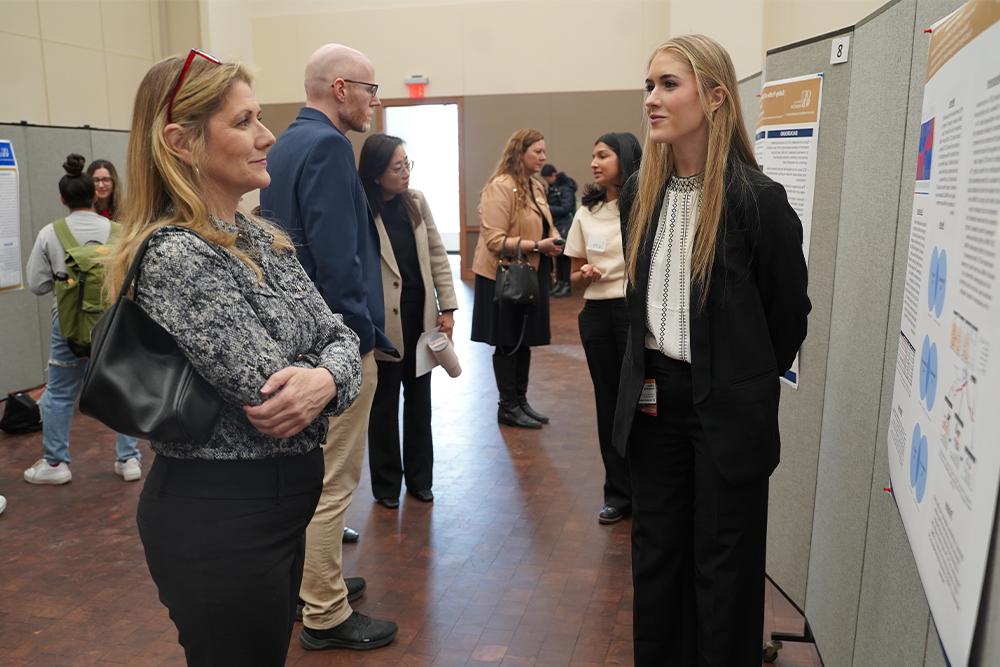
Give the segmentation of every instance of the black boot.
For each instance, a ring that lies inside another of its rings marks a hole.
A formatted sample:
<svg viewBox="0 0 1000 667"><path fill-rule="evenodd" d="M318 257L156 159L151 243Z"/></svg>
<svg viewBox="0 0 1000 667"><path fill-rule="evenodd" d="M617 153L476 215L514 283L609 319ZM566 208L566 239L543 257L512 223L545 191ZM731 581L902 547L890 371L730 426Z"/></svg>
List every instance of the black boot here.
<svg viewBox="0 0 1000 667"><path fill-rule="evenodd" d="M517 403L526 415L542 424L548 424L550 420L546 415L540 413L531 407L528 402L526 396L530 369L531 351L529 347L522 347L516 355L516 389Z"/></svg>
<svg viewBox="0 0 1000 667"><path fill-rule="evenodd" d="M517 398L517 360L524 348L515 356L506 356L497 350L493 356L493 366L500 399L498 405L498 424L526 428L538 429L542 426L541 422L531 417L524 411Z"/></svg>

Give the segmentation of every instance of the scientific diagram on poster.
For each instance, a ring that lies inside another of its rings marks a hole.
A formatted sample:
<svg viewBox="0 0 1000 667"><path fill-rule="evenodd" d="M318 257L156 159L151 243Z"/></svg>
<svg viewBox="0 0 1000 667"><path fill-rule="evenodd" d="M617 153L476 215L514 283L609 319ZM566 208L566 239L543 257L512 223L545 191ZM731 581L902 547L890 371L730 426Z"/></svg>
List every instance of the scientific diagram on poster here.
<svg viewBox="0 0 1000 667"><path fill-rule="evenodd" d="M784 187L789 203L800 219L803 227L803 252L808 263L815 183L822 86L822 74L805 76L768 82L762 88L760 96L760 113L755 139L755 157L765 174ZM781 380L797 389L799 378L799 358L797 354L791 367Z"/></svg>
<svg viewBox="0 0 1000 667"><path fill-rule="evenodd" d="M994 350L1000 336L1000 142L1000 68L995 54L1000 53L1000 2L973 0L932 27L921 120L910 234L889 438L889 464L892 488L943 647L952 665L968 665L989 554L1000 476L1000 360Z"/></svg>

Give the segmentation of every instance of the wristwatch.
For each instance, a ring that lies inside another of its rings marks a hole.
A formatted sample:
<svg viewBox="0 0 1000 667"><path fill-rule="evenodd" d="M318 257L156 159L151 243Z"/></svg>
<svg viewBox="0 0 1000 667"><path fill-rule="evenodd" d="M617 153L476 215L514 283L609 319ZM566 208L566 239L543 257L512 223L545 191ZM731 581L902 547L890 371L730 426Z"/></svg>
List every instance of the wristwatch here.
<svg viewBox="0 0 1000 667"><path fill-rule="evenodd" d="M534 245L533 252L539 252L539 243L536 239L534 242Z"/></svg>

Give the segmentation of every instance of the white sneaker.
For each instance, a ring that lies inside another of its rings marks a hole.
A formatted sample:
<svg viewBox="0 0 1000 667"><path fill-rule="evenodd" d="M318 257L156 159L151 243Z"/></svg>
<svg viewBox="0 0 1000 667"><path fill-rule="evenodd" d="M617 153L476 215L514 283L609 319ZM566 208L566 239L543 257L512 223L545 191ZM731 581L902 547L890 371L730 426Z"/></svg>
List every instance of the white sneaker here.
<svg viewBox="0 0 1000 667"><path fill-rule="evenodd" d="M1 495L0 496L0 513L1 515L4 511L7 505L7 501L5 497Z"/></svg>
<svg viewBox="0 0 1000 667"><path fill-rule="evenodd" d="M117 460L114 465L114 470L116 474L122 477L124 481L135 481L140 479L142 473L139 460L135 458L130 458L123 462Z"/></svg>
<svg viewBox="0 0 1000 667"><path fill-rule="evenodd" d="M61 462L56 466L52 466L42 457L31 467L24 471L23 477L26 482L34 484L48 484L59 485L67 483L71 481L72 477L71 471L65 462Z"/></svg>

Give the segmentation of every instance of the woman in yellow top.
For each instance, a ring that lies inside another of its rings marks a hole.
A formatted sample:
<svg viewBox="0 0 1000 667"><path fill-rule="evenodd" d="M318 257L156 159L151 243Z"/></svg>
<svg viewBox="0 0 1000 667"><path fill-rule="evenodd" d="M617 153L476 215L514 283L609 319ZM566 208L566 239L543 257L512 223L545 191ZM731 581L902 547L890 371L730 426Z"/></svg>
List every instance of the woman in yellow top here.
<svg viewBox="0 0 1000 667"><path fill-rule="evenodd" d="M594 388L599 444L605 469L604 504L598 515L600 524L616 523L631 511L631 489L627 461L613 449L612 431L620 373L627 342L629 320L625 297L626 278L618 200L620 186L639 168L642 152L637 138L628 132L603 134L595 143L591 164L594 180L584 191L582 207L577 211L567 236L565 254L572 259L571 280L578 286L585 286L585 304L578 318L580 334Z"/></svg>
<svg viewBox="0 0 1000 667"><path fill-rule="evenodd" d="M545 142L542 133L533 129L520 129L507 140L500 162L480 195L480 233L473 261L473 270L476 275L471 340L494 345L493 364L499 395L498 420L500 424L526 428L539 428L550 420L530 407L526 398L532 346L547 345L550 340L548 296L553 257L561 253L560 236L553 224L547 201L545 186L535 178L546 160ZM502 253L505 258L523 253L538 271L539 295L537 303L525 306L514 306L494 301L496 269Z"/></svg>

